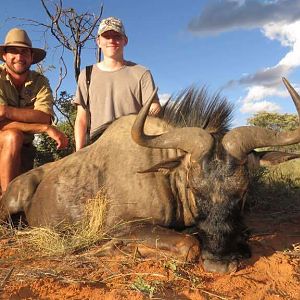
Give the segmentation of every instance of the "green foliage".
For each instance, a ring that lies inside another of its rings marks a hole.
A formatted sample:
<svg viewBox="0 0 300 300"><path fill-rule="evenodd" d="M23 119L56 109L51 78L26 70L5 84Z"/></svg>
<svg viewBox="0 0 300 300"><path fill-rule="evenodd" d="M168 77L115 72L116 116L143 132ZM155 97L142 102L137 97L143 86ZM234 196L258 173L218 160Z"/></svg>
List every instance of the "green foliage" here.
<svg viewBox="0 0 300 300"><path fill-rule="evenodd" d="M131 284L131 288L135 290L139 291L149 296L150 300L153 297L154 293L156 290L155 284L153 285L144 280L141 276L137 277L135 281Z"/></svg>
<svg viewBox="0 0 300 300"><path fill-rule="evenodd" d="M55 104L54 105L60 115L57 117L58 121L62 122L66 121L70 123L69 125L73 128L73 124L75 119L76 114L76 110L74 105L72 103L73 95L68 94L66 91L62 91L59 98L55 100Z"/></svg>
<svg viewBox="0 0 300 300"><path fill-rule="evenodd" d="M262 127L278 131L287 131L296 129L299 125L298 116L295 114L284 114L274 113L262 112L258 112L252 117L247 120L248 124L250 125Z"/></svg>
<svg viewBox="0 0 300 300"><path fill-rule="evenodd" d="M60 95L60 96L55 102L55 107L57 111L56 122L56 126L63 132L68 136L69 142L68 148L61 150L56 150L56 143L50 138L45 134L38 135L34 142L37 149L37 154L35 160L35 166L39 166L45 163L57 160L66 156L74 152L75 151L74 132L74 124L76 113L75 107L72 103L73 96L69 94L64 90Z"/></svg>
<svg viewBox="0 0 300 300"><path fill-rule="evenodd" d="M252 117L247 120L247 122L249 125L262 127L277 131L277 132L294 130L299 127L299 120L297 114L284 114L264 112L258 112ZM300 151L300 144L295 144L297 145L285 146L269 147L265 149L270 149L274 150L281 151L295 152Z"/></svg>

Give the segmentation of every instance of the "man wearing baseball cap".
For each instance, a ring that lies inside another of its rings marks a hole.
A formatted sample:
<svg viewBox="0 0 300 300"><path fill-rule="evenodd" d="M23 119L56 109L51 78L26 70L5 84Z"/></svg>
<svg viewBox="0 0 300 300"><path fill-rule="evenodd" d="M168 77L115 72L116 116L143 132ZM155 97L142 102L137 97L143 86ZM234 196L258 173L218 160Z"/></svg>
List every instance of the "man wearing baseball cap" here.
<svg viewBox="0 0 300 300"><path fill-rule="evenodd" d="M35 151L32 142L34 133L46 133L57 142L59 148L65 148L68 143L67 137L55 127L50 125L53 114L53 97L48 80L44 76L37 72L30 70L31 65L42 61L47 53L42 49L32 47L32 43L26 32L22 29L14 28L7 33L4 44L0 45L0 59L5 63L0 66L0 163L1 167L0 182L0 196L5 191L10 181L21 173L33 167L33 157L29 157Z"/></svg>
<svg viewBox="0 0 300 300"><path fill-rule="evenodd" d="M133 62L124 59L124 49L128 42L128 38L125 31L124 25L120 19L111 17L101 20L96 41L98 46L101 50L103 57L99 63L94 64L92 69L89 89L87 92L86 75L86 69L82 70L79 76L76 94L73 102L77 105L77 112L75 124L75 134L76 150L80 149L86 145L86 140L87 134L91 141L95 141L114 120L125 115L138 113L141 108L145 103L155 89L155 85L150 71L146 68ZM149 114L155 116L158 114L161 109L157 94L154 101L151 106Z"/></svg>

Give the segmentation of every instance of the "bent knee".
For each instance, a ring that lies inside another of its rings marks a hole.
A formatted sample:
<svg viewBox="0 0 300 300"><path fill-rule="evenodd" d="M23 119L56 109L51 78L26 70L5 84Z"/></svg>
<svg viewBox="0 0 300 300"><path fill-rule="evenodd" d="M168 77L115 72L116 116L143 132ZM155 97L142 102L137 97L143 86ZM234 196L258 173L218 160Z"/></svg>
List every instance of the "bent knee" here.
<svg viewBox="0 0 300 300"><path fill-rule="evenodd" d="M191 262L196 261L199 259L200 255L200 244L197 238L194 237L189 235L186 235L182 237L182 238L177 244L176 242L175 248L181 257L183 257L187 262Z"/></svg>
<svg viewBox="0 0 300 300"><path fill-rule="evenodd" d="M22 131L15 129L10 129L1 132L1 142L3 147L16 148L21 148L24 139L24 135Z"/></svg>

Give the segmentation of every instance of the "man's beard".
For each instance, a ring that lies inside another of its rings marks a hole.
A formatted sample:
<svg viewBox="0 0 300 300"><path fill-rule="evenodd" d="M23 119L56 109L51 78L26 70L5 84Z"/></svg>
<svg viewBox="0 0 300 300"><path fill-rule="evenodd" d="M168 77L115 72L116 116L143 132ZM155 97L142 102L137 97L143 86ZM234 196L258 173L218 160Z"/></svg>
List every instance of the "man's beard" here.
<svg viewBox="0 0 300 300"><path fill-rule="evenodd" d="M14 73L20 75L24 74L28 72L30 68L30 65L25 67L24 65L24 69L20 71L15 69L13 66L13 64L8 64L6 63L7 68Z"/></svg>

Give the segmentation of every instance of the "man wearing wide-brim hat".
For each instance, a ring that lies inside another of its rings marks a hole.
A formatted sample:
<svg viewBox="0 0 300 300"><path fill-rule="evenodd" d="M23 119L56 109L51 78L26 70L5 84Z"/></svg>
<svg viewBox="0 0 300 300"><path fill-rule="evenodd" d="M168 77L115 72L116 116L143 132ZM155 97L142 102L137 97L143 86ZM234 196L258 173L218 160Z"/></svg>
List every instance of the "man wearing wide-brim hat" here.
<svg viewBox="0 0 300 300"><path fill-rule="evenodd" d="M39 62L45 58L46 52L42 49L32 47L32 43L25 30L14 28L7 33L4 44L0 45L0 59L5 63L0 66L0 162L1 168L0 181L2 194L6 189L11 180L22 172L21 168L29 161L22 161L24 157L22 153L32 146L33 134L45 132L58 143L58 148L66 148L68 141L65 135L54 127L50 125L53 114L53 98L50 86L48 80L42 75L37 72L30 70L31 65Z"/></svg>

